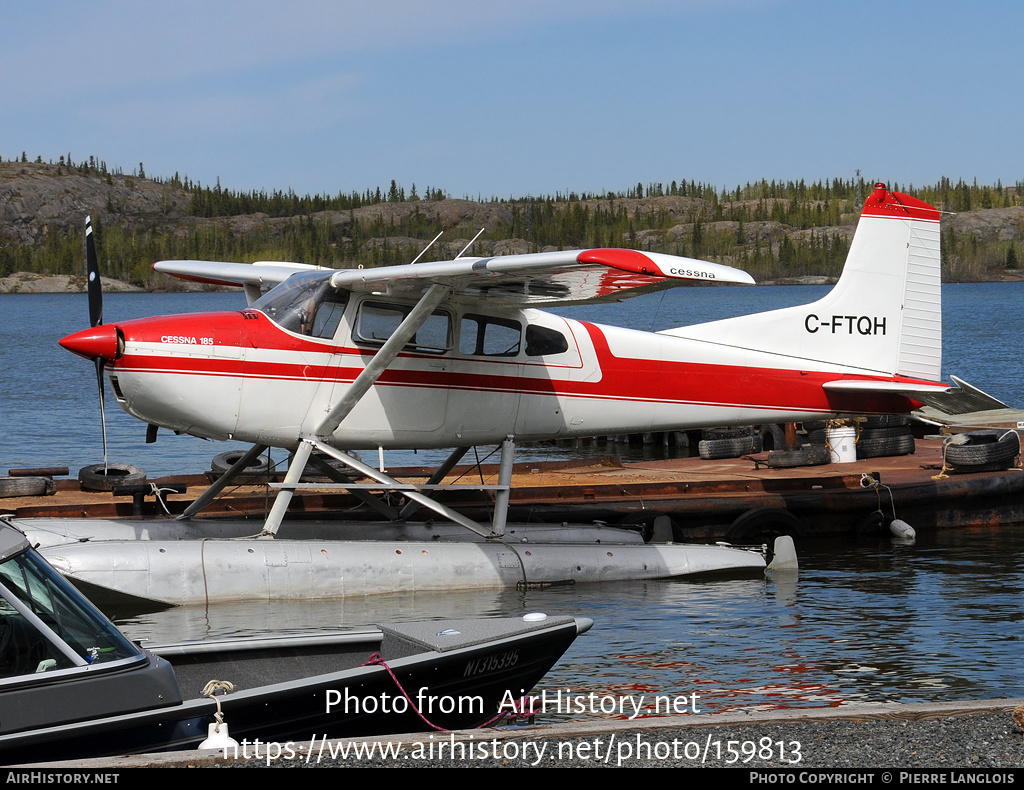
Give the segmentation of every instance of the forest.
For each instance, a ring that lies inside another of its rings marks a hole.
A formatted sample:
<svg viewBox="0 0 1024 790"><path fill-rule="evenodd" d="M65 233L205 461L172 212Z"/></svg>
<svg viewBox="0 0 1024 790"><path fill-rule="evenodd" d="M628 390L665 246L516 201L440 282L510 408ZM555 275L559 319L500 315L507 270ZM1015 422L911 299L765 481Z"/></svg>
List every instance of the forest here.
<svg viewBox="0 0 1024 790"><path fill-rule="evenodd" d="M627 247L712 260L745 269L759 281L815 276L838 277L864 200L875 183L862 177L815 182L760 180L728 189L683 179L635 185L619 192L557 194L540 197L454 197L435 187L406 189L394 180L387 187L327 195L298 195L290 191L240 192L179 177L147 177L142 164L128 175L92 158L74 164L69 154L56 162L30 161L24 156L0 162L0 278L21 270L45 275L83 273L83 233L80 219L91 212L104 275L152 289L174 287L149 267L155 260L184 258L241 261L288 260L334 267L377 266L409 262L442 230L443 239L423 260L452 258L482 229L466 254L476 255L594 247ZM931 186L890 183L888 188L918 197L942 210L943 272L946 281L997 279L1015 272L1024 242L1024 183L985 185L943 179Z"/></svg>

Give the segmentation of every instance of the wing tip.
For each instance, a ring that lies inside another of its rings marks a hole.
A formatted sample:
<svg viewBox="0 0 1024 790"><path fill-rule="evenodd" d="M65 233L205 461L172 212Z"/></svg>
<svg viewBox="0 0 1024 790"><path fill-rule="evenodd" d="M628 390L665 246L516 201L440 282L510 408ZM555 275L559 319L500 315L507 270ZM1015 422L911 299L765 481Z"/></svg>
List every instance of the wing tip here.
<svg viewBox="0 0 1024 790"><path fill-rule="evenodd" d="M754 278L746 271L722 264L660 253L647 253L635 250L618 248L596 248L582 251L577 257L577 262L599 264L641 275L674 279L688 279L709 282L721 281L736 284L756 284Z"/></svg>

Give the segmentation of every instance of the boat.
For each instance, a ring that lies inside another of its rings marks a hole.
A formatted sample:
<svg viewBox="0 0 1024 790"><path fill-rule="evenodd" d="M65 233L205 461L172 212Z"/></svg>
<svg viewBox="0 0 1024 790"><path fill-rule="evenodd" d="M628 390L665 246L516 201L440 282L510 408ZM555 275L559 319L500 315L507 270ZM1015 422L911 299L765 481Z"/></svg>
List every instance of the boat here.
<svg viewBox="0 0 1024 790"><path fill-rule="evenodd" d="M96 607L53 569L18 530L0 524L0 762L5 765L198 748L211 732L219 710L233 740L285 744L330 738L474 727L494 721L544 676L576 638L592 626L591 619L533 614L518 618L424 621L337 632L173 644L142 649L122 634ZM231 682L234 689L215 697L209 681Z"/></svg>
<svg viewBox="0 0 1024 790"><path fill-rule="evenodd" d="M253 537L252 521L208 519L186 522L169 519L8 519L7 523L24 532L50 563L102 607L160 607L244 600L324 599L415 590L422 592L461 589L522 589L592 582L650 580L727 573L765 573L767 547L740 548L732 546L672 543L669 526L654 524L650 533L604 526L540 525L510 525L500 539L487 539L453 524L289 521L285 533L272 539ZM797 566L791 537L782 536L775 541L772 569Z"/></svg>

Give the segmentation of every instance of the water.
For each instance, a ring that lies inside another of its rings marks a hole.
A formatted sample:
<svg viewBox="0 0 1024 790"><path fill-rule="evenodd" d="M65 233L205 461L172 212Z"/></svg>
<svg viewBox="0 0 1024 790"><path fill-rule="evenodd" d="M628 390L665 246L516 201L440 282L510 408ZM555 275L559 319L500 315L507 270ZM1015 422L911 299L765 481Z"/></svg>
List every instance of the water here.
<svg viewBox="0 0 1024 790"><path fill-rule="evenodd" d="M379 621L455 616L499 616L539 610L592 617L596 623L542 683L542 690L601 695L698 696L698 707L704 712L836 706L870 702L935 702L1024 696L1024 680L1019 669L1024 581L1024 534L1010 529L953 531L921 536L912 547L884 539L803 541L798 547L802 569L797 577L609 584L533 591L381 596L354 600L189 607L127 620L123 625L134 638L159 640L329 628ZM83 295L0 296L0 347L7 373L0 382L0 467L66 465L75 470L101 456L94 373L90 364L59 349L55 340L85 325L86 306ZM944 285L944 369L1013 405L1024 405L1024 372L1018 362L1024 284ZM827 289L814 287L678 289L614 305L571 308L561 312L590 320L656 329L812 301ZM108 422L112 459L139 464L152 474L206 470L211 457L227 446L163 434L155 445L144 445L145 426L123 414L109 397ZM107 322L152 314L235 308L241 298L237 294L110 295L104 299ZM410 461L427 462L431 457L421 453ZM389 455L389 465L407 460Z"/></svg>

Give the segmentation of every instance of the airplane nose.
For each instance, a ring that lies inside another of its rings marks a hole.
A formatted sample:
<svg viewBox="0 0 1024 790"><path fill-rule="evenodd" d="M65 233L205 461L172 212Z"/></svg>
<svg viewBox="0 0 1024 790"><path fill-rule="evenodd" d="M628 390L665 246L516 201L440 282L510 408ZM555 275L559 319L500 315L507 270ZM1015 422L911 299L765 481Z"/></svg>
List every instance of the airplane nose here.
<svg viewBox="0 0 1024 790"><path fill-rule="evenodd" d="M66 349L85 358L92 359L99 357L109 362L116 360L122 356L124 349L124 343L123 336L116 326L107 324L93 327L72 334L60 340L59 344Z"/></svg>

